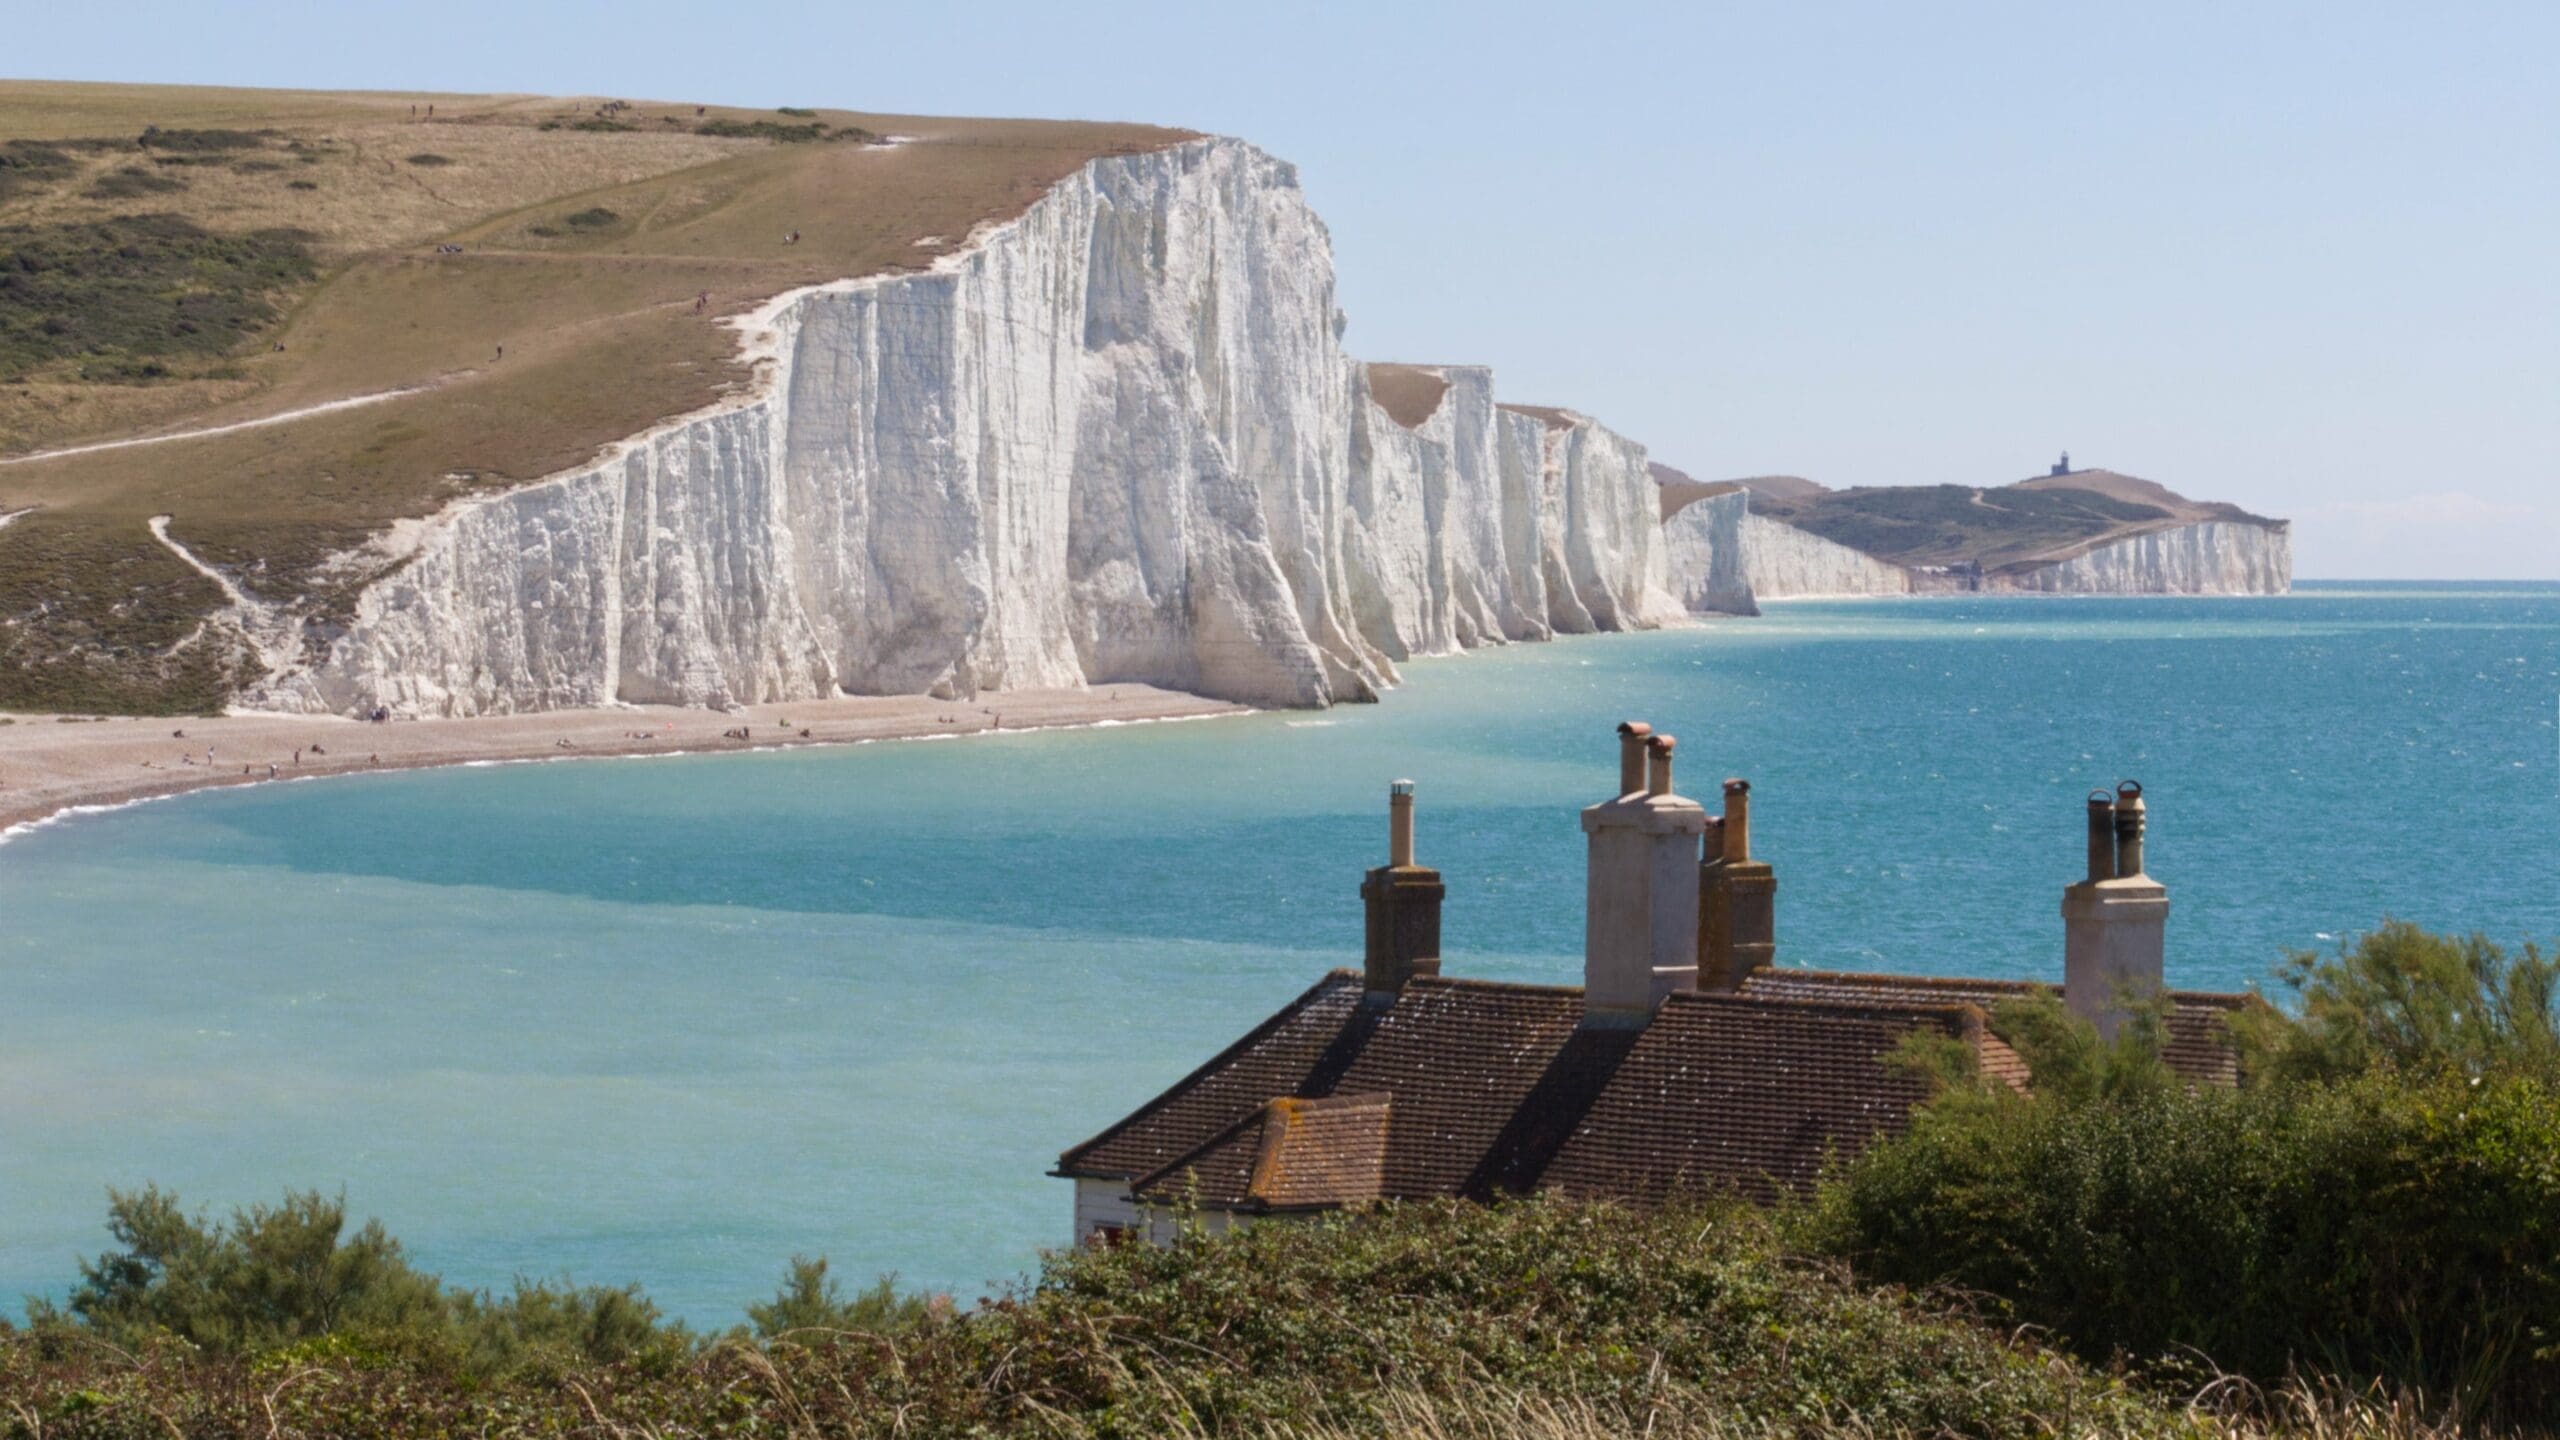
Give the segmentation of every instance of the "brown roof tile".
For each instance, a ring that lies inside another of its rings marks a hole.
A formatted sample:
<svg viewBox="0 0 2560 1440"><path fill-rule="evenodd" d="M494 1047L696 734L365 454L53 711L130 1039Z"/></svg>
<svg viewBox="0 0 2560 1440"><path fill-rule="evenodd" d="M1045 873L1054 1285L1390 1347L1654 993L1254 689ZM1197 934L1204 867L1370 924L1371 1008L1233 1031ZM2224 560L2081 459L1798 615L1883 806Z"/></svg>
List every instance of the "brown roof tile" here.
<svg viewBox="0 0 2560 1440"><path fill-rule="evenodd" d="M1763 967L1746 976L1741 994L1760 998L1865 1003L1970 1003L1990 1013L2004 1000L2022 998L2044 987L2028 981L1827 972ZM2237 1052L2226 1037L2224 1018L2257 1001L2253 996L2239 993L2174 990L2163 1056L2173 1070L2190 1080L2224 1084L2237 1083Z"/></svg>
<svg viewBox="0 0 2560 1440"><path fill-rule="evenodd" d="M1194 1202L1206 1208L1270 1211L1354 1207L1379 1199L1392 1119L1392 1097L1382 1094L1358 1094L1317 1099L1277 1098L1166 1167L1133 1183L1132 1192L1141 1200L1159 1204Z"/></svg>
<svg viewBox="0 0 2560 1440"><path fill-rule="evenodd" d="M1832 1148L1854 1148L1902 1121L1927 1090L1923 1079L1888 1069L1883 1058L1915 1028L1982 1039L1979 1011L1963 1006L1674 996L1644 1029L1582 1029L1580 989L1419 977L1383 1012L1332 999L1322 986L1133 1117L1062 1159L1060 1173L1101 1176L1139 1152L1163 1157L1133 1176L1132 1192L1151 1202L1249 1210L1321 1208L1389 1197L1487 1196L1551 1188L1586 1194L1651 1199L1679 1186L1728 1185L1759 1194L1809 1181ZM1349 1059L1332 1070L1311 1058L1326 1051ZM1249 1100L1252 1083L1277 1084Z"/></svg>
<svg viewBox="0 0 2560 1440"><path fill-rule="evenodd" d="M1395 1133L1383 1180L1383 1193L1397 1197L1449 1196L1469 1192L1480 1165L1577 1031L1583 1003L1579 989L1420 977L1408 985L1339 1082L1344 1093L1383 1092L1395 1096Z"/></svg>
<svg viewBox="0 0 2560 1440"><path fill-rule="evenodd" d="M1728 1187L1762 1198L1812 1183L1831 1153L1853 1153L1881 1133L1898 1132L1930 1091L1925 1077L1887 1065L1887 1058L1909 1033L1930 1028L1959 1038L1980 1030L1977 1014L1963 1007L1825 1004L1686 993L1669 996L1538 1180L1541 1188L1583 1197L1655 1201L1678 1189Z"/></svg>
<svg viewBox="0 0 2560 1440"><path fill-rule="evenodd" d="M2028 983L1765 969L1753 972L1739 995L1673 994L1643 1029L1583 1029L1581 990L1422 976L1386 1008L1364 1005L1359 976L1338 971L1127 1120L1062 1156L1058 1174L1129 1180L1141 1200L1248 1211L1330 1208L1384 1198L1481 1197L1542 1190L1649 1202L1675 1190L1719 1185L1763 1197L1810 1184L1827 1159L1903 1129L1929 1082L1887 1062L1907 1035L1931 1029L1975 1044L1985 1076L2023 1086L2025 1063L1985 1028L1985 1011L2032 988ZM2174 991L2170 1063L2195 1078L2229 1079L2234 1066L2219 1020L2250 997Z"/></svg>
<svg viewBox="0 0 2560 1440"><path fill-rule="evenodd" d="M1130 1178L1155 1172L1276 1097L1324 1094L1335 1088L1333 1080L1364 1040L1377 1014L1361 1006L1362 980L1357 972L1337 969L1263 1023L1137 1111L1061 1156L1056 1174L1094 1178Z"/></svg>

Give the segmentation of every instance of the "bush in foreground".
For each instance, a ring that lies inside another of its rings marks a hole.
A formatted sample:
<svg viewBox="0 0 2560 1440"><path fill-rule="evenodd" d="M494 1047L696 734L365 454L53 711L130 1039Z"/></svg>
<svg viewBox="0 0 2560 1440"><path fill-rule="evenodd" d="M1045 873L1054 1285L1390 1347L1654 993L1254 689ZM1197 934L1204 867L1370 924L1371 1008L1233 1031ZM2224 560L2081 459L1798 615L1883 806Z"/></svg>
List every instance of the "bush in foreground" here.
<svg viewBox="0 0 2560 1440"><path fill-rule="evenodd" d="M2431 1411L2545 1428L2560 1420L2560 1078L2552 1061L2552 965L2539 954L2389 926L2326 960L2298 956L2284 974L2306 1000L2297 1019L2267 1009L2244 1021L2252 1081L2238 1091L2182 1085L2158 1064L2147 1024L2110 1048L2048 1000L2008 1009L1993 1022L2029 1059L2037 1093L1953 1082L1900 1139L1871 1149L1826 1185L1812 1212L1812 1244L1882 1281L1959 1287L2058 1335L2087 1359L2194 1355L2269 1385L2304 1372L2379 1384Z"/></svg>
<svg viewBox="0 0 2560 1440"><path fill-rule="evenodd" d="M1504 1207L1405 1206L1359 1220L1262 1226L1231 1237L1053 1256L1032 1289L955 1320L924 1319L890 1335L796 1327L781 1341L720 1340L667 1364L638 1359L477 1382L446 1353L309 1341L236 1359L151 1344L109 1347L76 1323L0 1343L0 1432L31 1436L728 1434L942 1436L1027 1433L1078 1436L1418 1434L1582 1434L1623 1424L1665 1434L2191 1435L2216 1429L2207 1419L2020 1340L1785 1255L1762 1216L1725 1206L1654 1213L1545 1202ZM799 1290L824 1295L823 1274Z"/></svg>

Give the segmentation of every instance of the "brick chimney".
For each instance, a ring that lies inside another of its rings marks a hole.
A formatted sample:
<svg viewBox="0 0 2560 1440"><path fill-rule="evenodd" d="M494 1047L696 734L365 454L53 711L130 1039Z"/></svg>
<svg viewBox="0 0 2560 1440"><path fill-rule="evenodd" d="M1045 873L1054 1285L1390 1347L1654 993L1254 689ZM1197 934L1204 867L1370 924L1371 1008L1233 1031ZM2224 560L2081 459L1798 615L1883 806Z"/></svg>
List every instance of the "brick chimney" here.
<svg viewBox="0 0 2560 1440"><path fill-rule="evenodd" d="M1774 897L1777 886L1772 866L1751 856L1749 820L1750 782L1729 778L1724 784L1725 809L1720 821L1709 829L1699 875L1701 913L1697 981L1698 989L1728 993L1738 990L1751 970L1774 963Z"/></svg>
<svg viewBox="0 0 2560 1440"><path fill-rule="evenodd" d="M1367 997L1373 1003L1391 1003L1413 976L1439 974L1441 914L1445 890L1439 871L1416 865L1414 849L1414 782L1400 779L1390 784L1390 863L1366 872L1361 889L1365 910L1364 974Z"/></svg>
<svg viewBox="0 0 2560 1440"><path fill-rule="evenodd" d="M1619 726L1621 753L1620 794L1583 810L1580 818L1588 839L1585 981L1585 1025L1640 1028L1667 994L1695 986L1699 911L1697 855L1708 818L1700 805L1673 793L1674 737L1652 735L1649 725L1631 721Z"/></svg>
<svg viewBox="0 0 2560 1440"><path fill-rule="evenodd" d="M2164 988L2167 890L2144 872L2144 833L2148 818L2139 783L2127 780L2113 792L2094 790L2087 802L2087 872L2084 879L2067 887L2061 908L2066 924L2064 999L2069 1010L2093 1023L2103 1038L2113 1039L2134 1006L2146 1003Z"/></svg>

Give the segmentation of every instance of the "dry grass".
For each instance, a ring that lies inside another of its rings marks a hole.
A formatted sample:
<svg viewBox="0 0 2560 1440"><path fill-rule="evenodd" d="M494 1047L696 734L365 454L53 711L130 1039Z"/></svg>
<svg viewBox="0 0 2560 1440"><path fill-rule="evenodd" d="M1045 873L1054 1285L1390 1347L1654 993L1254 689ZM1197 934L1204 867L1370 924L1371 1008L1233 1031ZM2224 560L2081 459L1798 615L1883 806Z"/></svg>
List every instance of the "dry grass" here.
<svg viewBox="0 0 2560 1440"><path fill-rule="evenodd" d="M396 519L429 513L461 492L516 484L578 464L611 442L708 403L746 378L724 319L802 284L923 267L981 225L1010 218L1095 155L1174 144L1184 132L1097 123L936 119L818 110L828 127L913 138L896 147L705 138L689 132L705 120L772 120L772 113L643 101L613 111L614 133L569 128L597 114L595 100L15 83L0 85L0 141L138 137L146 126L258 131L258 143L202 163L162 166L150 152L75 149L81 174L0 203L0 227L169 211L227 233L285 225L313 233L324 274L253 347L149 385L84 384L65 366L0 389L0 457L237 422L357 395L417 386L420 393L366 408L223 436L0 465L0 509L37 508L0 534L0 582L69 535L103 565L163 552L141 526L153 514L173 515L171 532L264 598L329 605L355 576L322 577L322 561ZM85 643L77 619L117 587L103 570L48 605L1 609L0 707L32 704L26 664L65 662ZM87 193L94 178L127 166L184 179L185 189L108 201ZM592 228L563 224L568 214L603 209L616 218ZM130 708L129 685L97 696L96 708Z"/></svg>
<svg viewBox="0 0 2560 1440"><path fill-rule="evenodd" d="M1656 462L1649 462L1648 471L1658 487L1658 499L1662 518L1667 521L1680 510L1698 501L1738 492L1745 488L1741 482L1733 481L1702 482L1676 468Z"/></svg>
<svg viewBox="0 0 2560 1440"><path fill-rule="evenodd" d="M1451 385L1442 372L1431 367L1381 362L1367 365L1367 375L1373 400L1397 423L1409 429L1420 427L1436 412Z"/></svg>
<svg viewBox="0 0 2560 1440"><path fill-rule="evenodd" d="M1539 420L1546 429L1553 431L1570 430L1575 423L1570 413L1560 407L1499 403L1498 409L1528 416Z"/></svg>
<svg viewBox="0 0 2560 1440"><path fill-rule="evenodd" d="M1840 1437L1844 1440L1883 1440L1899 1432L1866 1424L1854 1415L1833 1416L1791 1427L1740 1419L1676 1390L1665 1390L1639 1408L1485 1387L1450 1398L1407 1389L1382 1396L1375 1425L1280 1425L1265 1431L1268 1440L1626 1440L1776 1440L1780 1437ZM2430 1418L2408 1404L2390 1399L2295 1386L2274 1397L2253 1397L2250 1410L2234 1414L2217 1403L2198 1403L2191 1412L2197 1440L2459 1440L2469 1432L2453 1422Z"/></svg>

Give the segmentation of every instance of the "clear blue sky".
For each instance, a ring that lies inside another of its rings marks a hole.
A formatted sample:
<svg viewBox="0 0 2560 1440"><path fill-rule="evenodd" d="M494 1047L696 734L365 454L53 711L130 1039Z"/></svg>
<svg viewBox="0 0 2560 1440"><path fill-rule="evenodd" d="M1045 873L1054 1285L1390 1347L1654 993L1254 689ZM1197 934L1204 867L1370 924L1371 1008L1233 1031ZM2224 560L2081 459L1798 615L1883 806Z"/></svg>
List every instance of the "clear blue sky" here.
<svg viewBox="0 0 2560 1440"><path fill-rule="evenodd" d="M1584 408L1702 478L1786 471L1840 484L2004 481L2040 471L2055 451L2294 519L2304 576L2560 577L2560 4L1898 3L1661 6L1084 4L532 3L39 5L9 0L0 70L18 76L283 86L531 91L913 112L1133 118L1241 135L1296 163L1334 236L1351 347L1364 357L1492 363L1511 398Z"/></svg>

